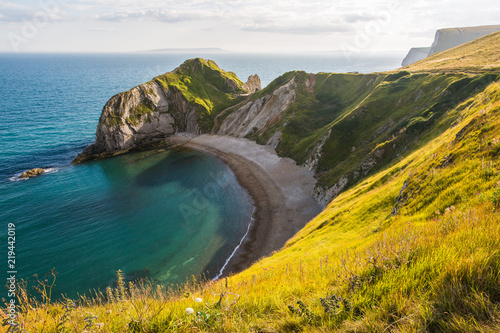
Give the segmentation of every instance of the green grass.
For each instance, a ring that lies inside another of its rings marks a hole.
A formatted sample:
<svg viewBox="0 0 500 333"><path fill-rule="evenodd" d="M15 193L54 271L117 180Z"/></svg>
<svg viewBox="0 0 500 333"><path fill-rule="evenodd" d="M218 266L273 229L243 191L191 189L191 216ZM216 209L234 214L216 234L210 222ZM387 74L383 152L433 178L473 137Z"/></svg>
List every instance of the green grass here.
<svg viewBox="0 0 500 333"><path fill-rule="evenodd" d="M183 96L191 105L195 106L197 112L200 117L198 123L202 131L209 132L213 125L214 120L219 112L243 100L243 98L238 95L246 92L242 88L243 82L233 73L224 71L217 66L213 61L196 58L184 62L176 71L158 76L153 80L159 83L166 91L173 89L180 92Z"/></svg>
<svg viewBox="0 0 500 333"><path fill-rule="evenodd" d="M247 92L242 88L243 82L233 73L222 70L213 61L197 58L186 61L173 72L166 73L155 78L151 81L135 88L142 91L138 105L129 111L129 116L123 119L125 107L132 96L131 91L118 94L107 103L114 105L114 110L121 110L117 113L110 114L106 119L106 126L122 126L124 121L135 127L145 115L151 114L154 110L154 104L150 97L155 94L150 86L154 82L160 84L167 94L174 94L179 93L196 112L198 116L198 125L203 132L208 132L212 129L214 120L219 112L238 103L245 98L239 95ZM176 114L177 110L171 109L171 113Z"/></svg>

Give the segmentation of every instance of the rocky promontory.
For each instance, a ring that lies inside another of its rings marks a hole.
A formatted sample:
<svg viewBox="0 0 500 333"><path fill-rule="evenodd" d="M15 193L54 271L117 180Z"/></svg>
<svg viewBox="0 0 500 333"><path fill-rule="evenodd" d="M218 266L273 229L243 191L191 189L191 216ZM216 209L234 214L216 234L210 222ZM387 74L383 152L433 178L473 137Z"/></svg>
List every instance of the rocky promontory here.
<svg viewBox="0 0 500 333"><path fill-rule="evenodd" d="M260 78L256 75L250 76L248 82L244 83L233 73L222 70L213 61L197 58L188 60L173 71L159 76L150 81L125 92L113 96L104 107L96 130L96 141L74 159L75 163L125 152L132 149L152 144L161 141L178 132L187 132L196 134L209 133L213 126L214 120L220 112L245 100L248 95L261 89Z"/></svg>

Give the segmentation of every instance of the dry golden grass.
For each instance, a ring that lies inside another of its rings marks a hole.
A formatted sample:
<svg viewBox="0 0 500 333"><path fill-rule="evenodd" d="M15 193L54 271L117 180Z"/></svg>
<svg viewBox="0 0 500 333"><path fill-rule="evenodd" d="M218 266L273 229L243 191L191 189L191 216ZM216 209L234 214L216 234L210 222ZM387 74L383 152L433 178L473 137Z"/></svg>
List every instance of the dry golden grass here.
<svg viewBox="0 0 500 333"><path fill-rule="evenodd" d="M496 32L457 47L433 55L414 64L401 68L413 72L471 72L475 73L484 72L496 72L500 71L500 32Z"/></svg>

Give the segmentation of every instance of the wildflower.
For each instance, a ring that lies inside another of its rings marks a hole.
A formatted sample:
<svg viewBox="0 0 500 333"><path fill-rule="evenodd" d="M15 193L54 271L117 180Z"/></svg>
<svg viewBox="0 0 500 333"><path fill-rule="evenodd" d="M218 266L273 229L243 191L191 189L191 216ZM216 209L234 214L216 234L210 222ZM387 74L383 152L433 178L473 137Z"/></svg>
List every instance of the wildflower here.
<svg viewBox="0 0 500 333"><path fill-rule="evenodd" d="M453 211L456 209L454 205L452 205L451 207L450 205L450 210Z"/></svg>
<svg viewBox="0 0 500 333"><path fill-rule="evenodd" d="M199 297L195 299L195 302L200 303L203 301L202 298Z"/></svg>
<svg viewBox="0 0 500 333"><path fill-rule="evenodd" d="M185 312L186 312L187 315L190 315L194 313L194 310L191 308L186 308Z"/></svg>

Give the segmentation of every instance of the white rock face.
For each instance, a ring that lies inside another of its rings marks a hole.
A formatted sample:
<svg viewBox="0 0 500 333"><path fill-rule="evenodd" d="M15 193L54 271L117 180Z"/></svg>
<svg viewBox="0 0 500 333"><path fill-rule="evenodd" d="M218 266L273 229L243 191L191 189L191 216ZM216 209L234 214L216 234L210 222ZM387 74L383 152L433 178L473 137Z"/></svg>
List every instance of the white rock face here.
<svg viewBox="0 0 500 333"><path fill-rule="evenodd" d="M429 53L431 48L429 47L414 47L416 48L411 48L409 52L402 62L402 66L407 66L414 63L427 57Z"/></svg>
<svg viewBox="0 0 500 333"><path fill-rule="evenodd" d="M348 183L349 181L349 175L343 175L331 188L316 186L313 192L313 195L316 201L321 205L324 210L332 200L339 195Z"/></svg>
<svg viewBox="0 0 500 333"><path fill-rule="evenodd" d="M179 131L199 134L198 121L199 117L195 107L186 100L181 92L174 88L165 91L159 83L152 81L136 87L129 91L118 94L111 98L104 107L97 127L95 143L89 146L76 158L75 162L83 161L89 156L105 153L110 154L123 151L165 139ZM143 112L138 119L134 114L134 110L145 104L150 112Z"/></svg>
<svg viewBox="0 0 500 333"><path fill-rule="evenodd" d="M133 88L130 92L117 95L110 100L104 107L97 129L97 138L96 143L101 141L104 145L104 150L110 152L124 150L143 144L149 143L157 139L164 138L175 133L176 124L171 109L178 111L184 111L184 121L179 125L194 132L197 132L197 117L194 108L183 98L181 94L169 91L165 92L161 86L155 82L149 82L140 86ZM132 120L133 116L133 110L145 102L152 106L152 112L144 114L136 121ZM113 123L114 118L119 123ZM120 116L116 119L116 114Z"/></svg>
<svg viewBox="0 0 500 333"><path fill-rule="evenodd" d="M429 52L429 56L436 53L441 52L466 43L494 32L500 31L500 25L490 25L488 26L465 27L461 28L453 28L441 29L437 30L434 41Z"/></svg>
<svg viewBox="0 0 500 333"><path fill-rule="evenodd" d="M331 129L329 129L326 134L322 137L321 141L313 148L313 153L312 153L304 164L305 168L314 172L316 169L317 164L322 155L322 151L323 147L327 140L330 136L331 132Z"/></svg>
<svg viewBox="0 0 500 333"><path fill-rule="evenodd" d="M227 135L242 138L252 132L261 133L281 120L282 113L295 101L296 94L295 92L296 84L294 78L286 84L278 88L270 94L253 101L248 102L232 113L225 120L222 124L218 132L219 135Z"/></svg>

